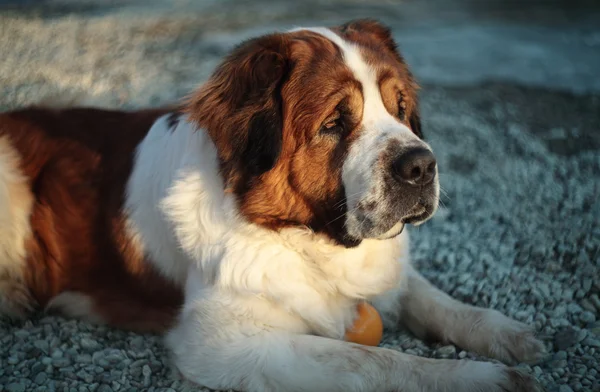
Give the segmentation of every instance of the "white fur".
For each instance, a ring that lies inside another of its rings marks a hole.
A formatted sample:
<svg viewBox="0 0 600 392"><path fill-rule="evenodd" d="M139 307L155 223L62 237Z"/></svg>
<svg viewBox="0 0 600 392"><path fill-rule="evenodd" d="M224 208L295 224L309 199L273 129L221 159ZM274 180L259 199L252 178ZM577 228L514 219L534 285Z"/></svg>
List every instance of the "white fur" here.
<svg viewBox="0 0 600 392"><path fill-rule="evenodd" d="M22 174L19 168L20 164L18 153L14 150L6 136L0 136L0 314L7 314L14 317L22 317L30 310L33 304L30 294L24 282L23 272L26 257L25 242L31 233L29 221L33 200L27 180Z"/></svg>
<svg viewBox="0 0 600 392"><path fill-rule="evenodd" d="M248 223L238 216L234 197L225 191L218 173L215 150L206 133L182 119L175 130L169 130L163 117L156 122L146 141L140 145L136 166L129 184L129 216L149 255L171 255L153 261L175 280L182 280L180 267L173 264L182 263L188 268L185 286L185 303L176 326L167 334L166 343L171 350L176 367L189 380L211 388L256 391L371 391L399 389L406 391L441 391L445 390L494 391L515 387L509 368L497 364L423 359L380 348L368 348L343 341L345 331L353 322L357 302L367 300L376 305L388 326L395 327L403 307L408 314L423 312L418 306L429 306L432 313L444 311L455 320L448 328L465 336L469 326L458 317L464 306L453 300L437 302L438 294L423 297L420 303L412 302L409 288L420 294L434 289L412 269L408 260L408 236L406 232L391 240L364 240L357 248L347 249L333 244L326 238L303 229L285 229L279 234ZM435 325L419 324L423 329L441 328L445 321L427 314L423 316ZM151 159L159 150L166 159L168 171L162 159ZM159 173L165 177L149 180L148 173ZM144 227L143 222L152 222L165 228Z"/></svg>
<svg viewBox="0 0 600 392"><path fill-rule="evenodd" d="M81 319L90 322L98 324L102 324L106 322L95 312L92 299L88 296L82 293L69 291L65 291L54 297L49 301L44 310L50 313L59 313L64 316Z"/></svg>

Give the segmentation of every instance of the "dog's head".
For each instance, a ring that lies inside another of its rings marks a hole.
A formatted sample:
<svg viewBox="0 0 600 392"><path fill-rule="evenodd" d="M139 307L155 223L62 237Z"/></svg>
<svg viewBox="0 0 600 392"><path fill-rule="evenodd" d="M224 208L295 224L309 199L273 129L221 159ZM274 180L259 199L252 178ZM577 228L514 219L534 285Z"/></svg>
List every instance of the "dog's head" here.
<svg viewBox="0 0 600 392"><path fill-rule="evenodd" d="M326 234L340 244L352 247L367 238L390 238L400 233L405 223L419 224L428 219L437 208L439 192L436 162L430 148L422 139L415 82L399 53L388 29L375 21L359 20L332 28L297 29L289 32L267 35L242 43L224 61L205 85L191 97L187 109L190 118L209 133L216 146L227 187L237 195L241 213L250 221L273 229L301 225Z"/></svg>

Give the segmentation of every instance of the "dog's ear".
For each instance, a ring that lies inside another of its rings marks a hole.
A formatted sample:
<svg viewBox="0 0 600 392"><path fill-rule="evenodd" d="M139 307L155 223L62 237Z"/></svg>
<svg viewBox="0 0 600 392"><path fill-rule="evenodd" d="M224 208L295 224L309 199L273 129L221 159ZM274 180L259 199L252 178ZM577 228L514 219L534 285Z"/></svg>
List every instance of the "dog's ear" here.
<svg viewBox="0 0 600 392"><path fill-rule="evenodd" d="M283 126L281 88L289 72L289 43L283 34L272 34L247 41L237 46L221 64L200 91L191 97L186 110L190 117L198 126L207 130L216 146L223 168L230 174L248 181L273 168L279 156L282 144L282 130Z"/></svg>
<svg viewBox="0 0 600 392"><path fill-rule="evenodd" d="M399 53L397 49L397 45L393 38L390 28L374 19L365 18L367 19L359 19L350 21L338 27L341 34L355 40L360 40L360 36L369 38L383 44L387 49L395 55L399 57Z"/></svg>

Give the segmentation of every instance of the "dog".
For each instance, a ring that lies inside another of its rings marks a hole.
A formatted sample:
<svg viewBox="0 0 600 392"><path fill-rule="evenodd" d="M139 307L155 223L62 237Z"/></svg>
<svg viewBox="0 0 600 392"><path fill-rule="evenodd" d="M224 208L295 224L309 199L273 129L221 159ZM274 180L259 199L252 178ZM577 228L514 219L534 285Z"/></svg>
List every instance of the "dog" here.
<svg viewBox="0 0 600 392"><path fill-rule="evenodd" d="M546 351L530 327L491 310L460 303L432 285L411 266L406 224L421 225L435 213L439 199L438 167L431 147L423 140L416 81L403 59L388 27L375 20L363 19L332 27L301 28L261 36L242 42L227 55L206 83L175 106L135 111L120 111L87 107L58 109L34 107L3 113L0 117L0 313L22 319L38 308L123 329L164 334L176 368L186 379L209 388L251 391L426 391L533 391L540 387L532 377L509 365L541 359ZM357 305L365 301L375 306L388 330L403 326L418 337L450 343L506 363L423 358L380 347L365 346L343 340L356 317Z"/></svg>

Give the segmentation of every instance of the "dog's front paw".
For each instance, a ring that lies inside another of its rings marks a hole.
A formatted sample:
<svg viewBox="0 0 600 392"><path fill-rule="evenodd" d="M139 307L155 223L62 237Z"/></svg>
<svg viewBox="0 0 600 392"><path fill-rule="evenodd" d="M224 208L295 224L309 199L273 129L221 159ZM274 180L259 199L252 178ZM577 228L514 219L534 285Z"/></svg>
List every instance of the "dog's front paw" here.
<svg viewBox="0 0 600 392"><path fill-rule="evenodd" d="M424 390L440 391L473 392L543 392L543 388L539 382L532 376L518 369L509 367L499 363L472 361L467 360L457 363L456 372L446 372L442 378L435 378L435 388L425 388Z"/></svg>
<svg viewBox="0 0 600 392"><path fill-rule="evenodd" d="M472 340L471 349L478 353L501 361L508 364L523 363L534 363L539 361L547 356L547 351L542 341L536 338L534 329L527 325L507 317L497 310L482 310L471 330L468 339Z"/></svg>
<svg viewBox="0 0 600 392"><path fill-rule="evenodd" d="M521 371L521 370L514 368L506 368L504 371L506 379L501 385L504 390L508 392L544 392L544 389L540 383L532 376Z"/></svg>

